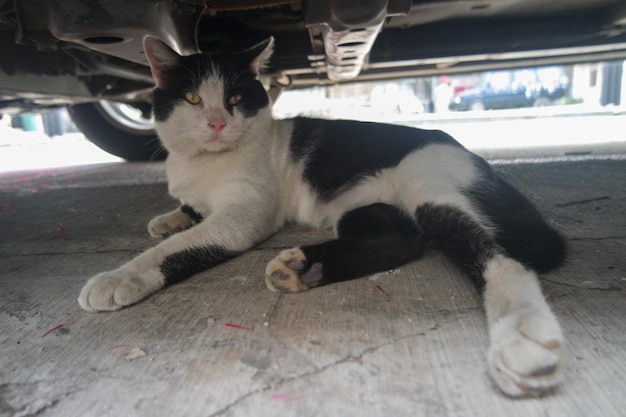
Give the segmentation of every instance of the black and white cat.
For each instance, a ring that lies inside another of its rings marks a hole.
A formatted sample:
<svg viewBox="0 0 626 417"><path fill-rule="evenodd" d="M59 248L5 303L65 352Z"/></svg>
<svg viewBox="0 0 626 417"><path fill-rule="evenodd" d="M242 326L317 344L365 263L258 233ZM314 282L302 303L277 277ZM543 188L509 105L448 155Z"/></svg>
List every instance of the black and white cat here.
<svg viewBox="0 0 626 417"><path fill-rule="evenodd" d="M371 123L306 119L273 120L270 102L258 76L270 57L273 43L271 39L238 54L214 53L182 57L158 40L147 37L144 44L156 84L154 92L154 115L158 134L170 154L166 162L170 193L182 202L181 208L154 218L148 225L151 236L168 238L116 270L97 274L86 283L79 297L80 306L89 311L119 310L166 286L182 280L244 252L271 235L289 221L336 231L337 239L325 243L284 250L266 266L265 279L270 290L287 294L386 270L418 258L425 245L435 246L457 258L483 288L491 344L487 354L489 374L506 394L518 396L542 393L562 380L563 340L561 329L542 294L536 273L555 269L565 258L565 245L560 235L548 226L528 200L494 173L487 163L442 132Z"/></svg>

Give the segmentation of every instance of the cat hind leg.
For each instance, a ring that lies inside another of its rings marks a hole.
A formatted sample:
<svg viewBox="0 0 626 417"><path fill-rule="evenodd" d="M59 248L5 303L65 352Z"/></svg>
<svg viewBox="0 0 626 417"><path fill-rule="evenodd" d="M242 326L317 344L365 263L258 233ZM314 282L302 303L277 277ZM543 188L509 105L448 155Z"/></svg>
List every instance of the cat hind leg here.
<svg viewBox="0 0 626 417"><path fill-rule="evenodd" d="M487 262L484 276L487 283L485 293L485 307L489 325L490 347L487 354L489 375L506 394L516 397L538 395L553 388L563 380L562 369L565 357L564 339L558 322L542 295L537 276L518 262L502 255L498 255Z"/></svg>
<svg viewBox="0 0 626 417"><path fill-rule="evenodd" d="M537 275L508 254L496 242L486 227L480 225L466 213L457 208L425 204L416 210L417 223L421 233L433 243L462 262L477 280L478 285L484 288L484 303L488 321L490 344L487 355L487 365L488 373L503 392L514 397L537 395L553 389L562 381L562 371L565 355L563 347L564 339L558 322L547 303L541 291Z"/></svg>

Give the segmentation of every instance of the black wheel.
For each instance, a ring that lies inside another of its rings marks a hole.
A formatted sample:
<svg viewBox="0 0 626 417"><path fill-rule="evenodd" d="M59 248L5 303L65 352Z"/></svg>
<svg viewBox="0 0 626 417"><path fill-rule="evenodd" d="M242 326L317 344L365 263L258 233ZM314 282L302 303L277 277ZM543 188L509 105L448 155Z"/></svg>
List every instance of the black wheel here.
<svg viewBox="0 0 626 417"><path fill-rule="evenodd" d="M155 133L153 120L143 117L142 111L128 104L105 101L91 103L79 104L68 107L68 111L75 124L90 141L107 152L130 161L142 161L161 160L166 157L166 152L162 147Z"/></svg>

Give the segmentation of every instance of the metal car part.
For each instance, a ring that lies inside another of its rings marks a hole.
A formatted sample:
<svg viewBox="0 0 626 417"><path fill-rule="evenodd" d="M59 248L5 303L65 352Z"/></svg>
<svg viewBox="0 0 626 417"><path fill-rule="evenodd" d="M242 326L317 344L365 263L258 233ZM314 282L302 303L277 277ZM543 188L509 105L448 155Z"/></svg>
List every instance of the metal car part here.
<svg viewBox="0 0 626 417"><path fill-rule="evenodd" d="M20 24L16 39L17 43L34 43L40 51L56 50L61 41L81 45L86 49L121 58L128 61L146 65L147 61L143 53L143 38L147 35L158 37L182 54L190 54L198 51L196 40L196 31L198 22L204 11L204 2L164 0L149 0L115 1L97 0L88 2L81 0L52 0L48 1L17 1L17 17Z"/></svg>
<svg viewBox="0 0 626 417"><path fill-rule="evenodd" d="M13 77L40 75L65 77L65 82L36 91L23 91L31 102L51 102L53 93L67 101L104 99L126 102L145 98L152 83L142 47L142 39L147 34L159 37L183 55L217 48L232 50L245 48L271 35L276 38L276 49L264 84L288 88L352 81L438 74L524 66L626 58L626 3L622 0L547 0L530 2L523 0L255 0L0 0L0 53L11 58L0 61L0 78L11 84Z"/></svg>
<svg viewBox="0 0 626 417"><path fill-rule="evenodd" d="M314 52L309 58L311 65L318 68L323 67L330 81L343 81L352 79L359 75L366 59L386 19L390 16L405 15L410 11L412 0L311 0L306 3L305 13L306 25L309 31Z"/></svg>

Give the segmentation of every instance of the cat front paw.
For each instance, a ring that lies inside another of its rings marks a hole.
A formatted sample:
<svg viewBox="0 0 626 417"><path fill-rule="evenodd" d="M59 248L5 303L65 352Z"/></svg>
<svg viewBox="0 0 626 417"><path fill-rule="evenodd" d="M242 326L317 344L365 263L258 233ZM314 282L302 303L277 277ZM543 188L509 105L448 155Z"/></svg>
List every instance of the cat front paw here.
<svg viewBox="0 0 626 417"><path fill-rule="evenodd" d="M142 278L128 270L119 267L119 269L101 273L89 279L82 289L78 299L79 304L83 309L91 312L108 311L115 311L135 303L143 299L163 286L163 281L158 279L151 280Z"/></svg>
<svg viewBox="0 0 626 417"><path fill-rule="evenodd" d="M148 231L151 236L155 238L164 238L176 233L183 231L193 225L193 220L185 213L178 209L169 213L163 214L156 217L151 220L148 225Z"/></svg>
<svg viewBox="0 0 626 417"><path fill-rule="evenodd" d="M525 312L507 315L493 324L491 331L491 346L488 353L488 369L491 377L503 392L513 397L537 396L553 389L563 380L562 370L565 357L564 341L560 327L556 319L551 313L539 312Z"/></svg>
<svg viewBox="0 0 626 417"><path fill-rule="evenodd" d="M265 273L265 280L267 286L271 291L281 293L293 293L305 291L320 284L322 279L322 263L309 264L306 257L300 248L294 248L281 251L278 256L268 263Z"/></svg>

